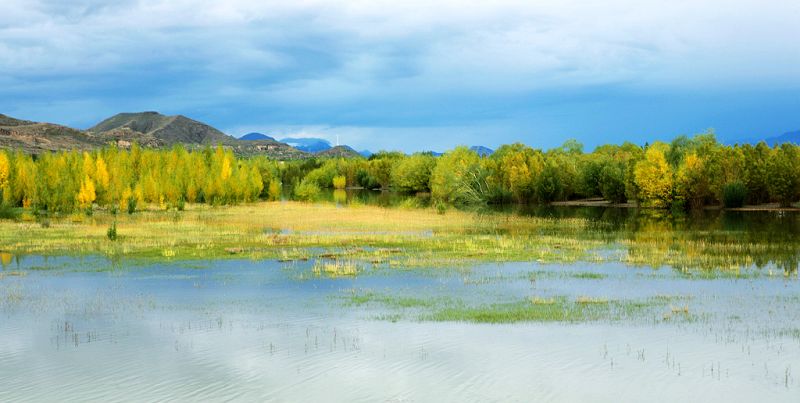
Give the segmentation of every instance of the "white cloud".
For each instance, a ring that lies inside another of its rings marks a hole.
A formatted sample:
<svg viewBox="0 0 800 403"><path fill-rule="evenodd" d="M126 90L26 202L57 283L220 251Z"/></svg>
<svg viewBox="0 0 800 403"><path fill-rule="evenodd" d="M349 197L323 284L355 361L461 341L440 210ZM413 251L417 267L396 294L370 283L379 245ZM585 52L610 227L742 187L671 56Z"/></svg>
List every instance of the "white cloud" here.
<svg viewBox="0 0 800 403"><path fill-rule="evenodd" d="M412 58L421 79L433 81L435 87L526 88L571 83L576 85L625 80L651 82L710 79L748 79L755 70L765 76L797 79L800 72L791 65L800 61L793 36L800 9L796 1L642 1L626 0L597 1L405 2L372 1L360 2L314 1L122 1L118 2L82 1L78 2L11 0L0 19L0 69L7 74L83 72L184 56L209 65L214 72L224 60L229 67L262 66L267 69L286 66L293 47L309 35L329 38L336 47L324 50L347 60L370 59L374 70L392 69L374 58L396 51ZM333 77L340 80L371 77L362 64L349 62Z"/></svg>
<svg viewBox="0 0 800 403"><path fill-rule="evenodd" d="M14 94L27 87L42 94L30 101L16 100L11 108L36 103L28 109L45 110L55 87L65 98L54 103L95 104L114 96L115 106L143 105L147 108L180 110L249 105L296 110L294 118L283 116L284 128L325 127L320 118L304 119L311 111L358 116L380 106L386 115L401 114L420 105L446 114L464 100L477 103L490 97L514 97L600 86L621 86L635 91L696 92L726 88L781 88L800 86L800 57L796 34L800 3L794 0L748 0L666 1L616 0L594 1L562 0L472 2L468 1L343 1L327 0L271 1L243 0L108 1L94 0L5 0L0 15L0 84L7 83L0 95ZM382 126L374 122L340 123L343 130L363 136L374 135L371 127ZM97 94L102 87L87 85L100 77L124 83L112 94ZM152 95L128 94L150 84Z"/></svg>

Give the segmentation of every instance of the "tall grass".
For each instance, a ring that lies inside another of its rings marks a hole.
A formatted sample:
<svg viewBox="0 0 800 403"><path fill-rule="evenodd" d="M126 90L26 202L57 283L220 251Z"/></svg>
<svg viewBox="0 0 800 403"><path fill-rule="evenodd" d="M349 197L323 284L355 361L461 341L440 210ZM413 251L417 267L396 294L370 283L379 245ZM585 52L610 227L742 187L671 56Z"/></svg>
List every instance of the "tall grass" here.
<svg viewBox="0 0 800 403"><path fill-rule="evenodd" d="M333 204L312 204L297 202L261 202L227 207L187 204L184 212L145 211L130 215L114 215L100 211L91 216L51 217L49 227L45 228L32 220L0 220L0 251L17 254L66 255L94 254L145 259L182 259L237 258L303 260L319 257L353 263L357 266L416 267L453 266L483 261L598 262L621 262L634 265L670 266L682 269L719 269L735 271L753 265L761 266L772 263L792 274L800 260L800 238L760 238L741 231L708 231L678 228L662 222L644 222L633 228L607 228L589 219L528 217L501 213L481 213L450 210L442 216L435 208L421 209L389 208L361 205L340 208ZM115 243L110 240L109 229L113 223Z"/></svg>

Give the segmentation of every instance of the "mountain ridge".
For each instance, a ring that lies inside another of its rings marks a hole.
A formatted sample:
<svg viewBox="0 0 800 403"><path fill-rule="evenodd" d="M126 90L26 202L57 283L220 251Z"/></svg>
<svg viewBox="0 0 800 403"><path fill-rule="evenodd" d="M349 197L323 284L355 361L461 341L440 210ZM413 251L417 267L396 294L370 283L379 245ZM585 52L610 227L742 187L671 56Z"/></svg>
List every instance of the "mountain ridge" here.
<svg viewBox="0 0 800 403"><path fill-rule="evenodd" d="M268 140L277 141L276 139L270 136L268 136L264 134L256 132L252 132L244 135L238 138L238 140L243 141L247 141Z"/></svg>
<svg viewBox="0 0 800 403"><path fill-rule="evenodd" d="M152 111L131 113L127 112L117 114L100 122L86 131L100 135L118 130L126 129L151 136L169 146L179 143L202 144L210 144L219 143L226 144L236 141L236 139L206 124L181 115L168 116Z"/></svg>
<svg viewBox="0 0 800 403"><path fill-rule="evenodd" d="M148 148L166 148L179 144L196 149L203 146L221 145L242 156L264 155L270 158L283 160L322 157L360 158L359 153L348 146L331 147L327 140L311 138L306 142L311 151L303 151L260 133L248 133L245 139L235 138L205 123L180 115L167 116L155 111L119 113L103 120L86 130L82 130L56 124L23 120L0 114L0 148L19 149L30 154L40 154L46 152L72 150L88 151L110 144L114 144L122 148L129 148L135 143Z"/></svg>

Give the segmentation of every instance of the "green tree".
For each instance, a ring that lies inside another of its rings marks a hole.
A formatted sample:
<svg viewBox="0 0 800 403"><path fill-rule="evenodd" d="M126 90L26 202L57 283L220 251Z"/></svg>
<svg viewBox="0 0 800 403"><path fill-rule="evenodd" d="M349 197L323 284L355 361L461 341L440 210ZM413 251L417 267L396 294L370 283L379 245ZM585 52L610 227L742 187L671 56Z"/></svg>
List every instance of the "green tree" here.
<svg viewBox="0 0 800 403"><path fill-rule="evenodd" d="M789 207L793 202L797 200L800 193L800 157L798 153L797 147L790 144L783 144L781 147L777 148L775 153L768 163L769 181L769 192L772 199L778 202L784 207Z"/></svg>
<svg viewBox="0 0 800 403"><path fill-rule="evenodd" d="M486 181L486 173L480 162L480 158L477 154L466 147L460 146L440 157L431 175L431 186L432 196L436 199L447 203L462 204L478 203L486 201L488 192Z"/></svg>
<svg viewBox="0 0 800 403"><path fill-rule="evenodd" d="M437 162L434 156L424 154L416 154L400 159L396 159L396 164L391 171L392 175L391 181L398 190L404 192L426 192L430 191L430 181L433 170Z"/></svg>

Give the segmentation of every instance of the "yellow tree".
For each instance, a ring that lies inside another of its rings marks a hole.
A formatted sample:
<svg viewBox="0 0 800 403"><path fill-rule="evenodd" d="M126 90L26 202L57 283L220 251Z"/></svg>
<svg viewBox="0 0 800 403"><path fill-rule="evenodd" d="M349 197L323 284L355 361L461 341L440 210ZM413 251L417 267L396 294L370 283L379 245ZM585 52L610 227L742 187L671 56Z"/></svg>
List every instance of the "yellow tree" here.
<svg viewBox="0 0 800 403"><path fill-rule="evenodd" d="M99 196L97 198L100 204L105 204L111 201L108 194L108 190L110 182L107 164L101 155L98 155L95 162L94 177L94 181L96 185L96 192Z"/></svg>
<svg viewBox="0 0 800 403"><path fill-rule="evenodd" d="M91 178L87 174L81 184L77 198L78 204L83 208L87 209L91 208L92 204L96 198L95 186Z"/></svg>
<svg viewBox="0 0 800 403"><path fill-rule="evenodd" d="M684 159L677 172L675 184L676 190L676 196L680 199L688 202L690 207L697 208L703 207L711 194L709 177L705 165L705 160L699 157L694 153L689 153Z"/></svg>
<svg viewBox="0 0 800 403"><path fill-rule="evenodd" d="M672 170L666 158L665 153L668 149L668 145L660 142L652 145L646 150L644 159L638 162L634 169L634 179L636 184L639 188L641 197L645 202L657 207L668 207L672 199L673 187L673 177Z"/></svg>
<svg viewBox="0 0 800 403"><path fill-rule="evenodd" d="M19 151L15 154L14 161L15 173L13 182L10 186L12 190L11 194L12 204L21 203L23 207L31 207L34 203L36 199L36 188L37 166L30 156Z"/></svg>
<svg viewBox="0 0 800 403"><path fill-rule="evenodd" d="M8 157L5 151L0 150L0 201L2 201L3 194L7 192L7 186L11 171L10 159Z"/></svg>

